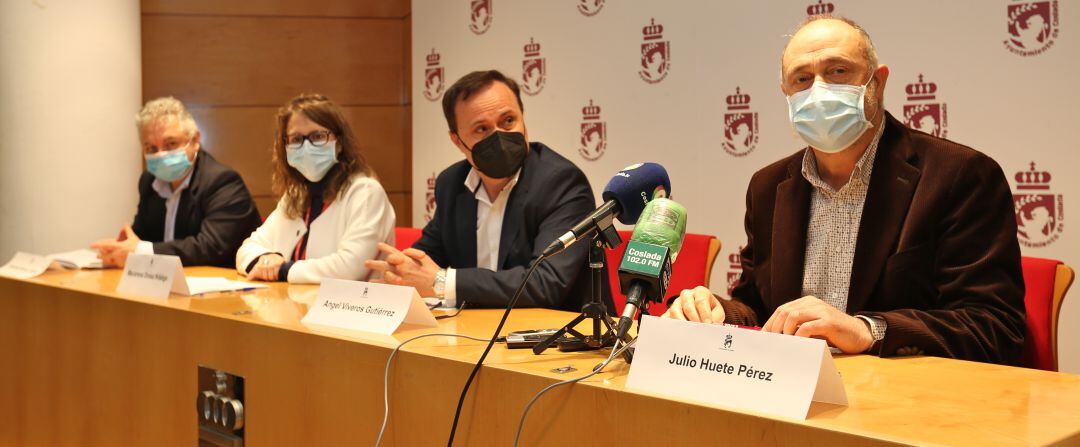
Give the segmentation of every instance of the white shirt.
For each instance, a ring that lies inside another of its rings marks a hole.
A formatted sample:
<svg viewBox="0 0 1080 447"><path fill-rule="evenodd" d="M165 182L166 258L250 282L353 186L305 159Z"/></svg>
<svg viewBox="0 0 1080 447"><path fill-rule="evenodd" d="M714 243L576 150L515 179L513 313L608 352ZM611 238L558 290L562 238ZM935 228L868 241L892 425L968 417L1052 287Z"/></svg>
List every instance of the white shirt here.
<svg viewBox="0 0 1080 447"><path fill-rule="evenodd" d="M497 272L502 229L509 196L518 181L521 172L520 168L493 201L488 195L479 175L474 168L470 170L463 184L468 188L474 190L477 201L477 225L476 250L477 268L485 268ZM456 270L448 267L446 277L443 303L443 307L456 307L457 303L456 286Z"/></svg>
<svg viewBox="0 0 1080 447"><path fill-rule="evenodd" d="M163 242L169 242L175 239L175 224L178 207L183 191L189 186L192 176L193 170L188 173L186 177L176 190L172 190L171 183L155 178L152 183L152 187L157 194L165 200L165 204L164 235ZM135 252L139 254L153 254L153 243L146 241L140 241L137 245Z"/></svg>

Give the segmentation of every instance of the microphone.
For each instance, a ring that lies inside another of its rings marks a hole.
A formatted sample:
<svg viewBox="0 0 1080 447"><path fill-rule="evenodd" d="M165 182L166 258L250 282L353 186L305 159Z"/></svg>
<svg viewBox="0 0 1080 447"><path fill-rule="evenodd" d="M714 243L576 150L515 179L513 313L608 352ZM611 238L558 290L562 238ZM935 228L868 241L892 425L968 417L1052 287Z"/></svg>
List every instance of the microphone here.
<svg viewBox="0 0 1080 447"><path fill-rule="evenodd" d="M638 310L644 308L648 302L662 300L671 279L671 264L675 262L684 240L687 216L685 207L671 199L659 198L649 202L644 209L629 242L619 267L620 289L628 298L622 315L617 324L616 338L622 339L629 329Z"/></svg>
<svg viewBox="0 0 1080 447"><path fill-rule="evenodd" d="M615 174L605 187L602 193L603 204L593 212L552 243L543 251L542 258L552 256L564 250L579 240L586 238L598 230L603 232L610 228L615 217L624 224L631 225L637 221L647 203L655 198L669 197L671 192L670 180L665 168L659 164L649 162L635 164L627 167Z"/></svg>

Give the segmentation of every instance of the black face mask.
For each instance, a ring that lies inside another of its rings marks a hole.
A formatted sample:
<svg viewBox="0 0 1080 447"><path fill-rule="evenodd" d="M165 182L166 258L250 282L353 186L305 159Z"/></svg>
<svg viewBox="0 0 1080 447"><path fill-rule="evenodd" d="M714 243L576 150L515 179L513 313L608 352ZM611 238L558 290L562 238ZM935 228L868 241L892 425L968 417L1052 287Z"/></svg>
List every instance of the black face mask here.
<svg viewBox="0 0 1080 447"><path fill-rule="evenodd" d="M510 132L496 131L475 144L471 149L473 162L479 171L489 177L498 179L507 178L513 175L522 167L527 151L527 144L524 134L517 132Z"/></svg>

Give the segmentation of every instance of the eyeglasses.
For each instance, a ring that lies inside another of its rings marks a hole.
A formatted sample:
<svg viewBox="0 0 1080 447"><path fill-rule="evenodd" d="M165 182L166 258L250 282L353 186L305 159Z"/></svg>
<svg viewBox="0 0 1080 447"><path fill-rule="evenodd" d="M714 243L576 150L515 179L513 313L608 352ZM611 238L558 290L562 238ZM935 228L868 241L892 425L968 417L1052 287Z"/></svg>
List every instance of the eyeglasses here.
<svg viewBox="0 0 1080 447"><path fill-rule="evenodd" d="M327 144L333 134L328 131L320 130L304 135L295 134L285 137L286 149L299 149L305 140L310 141L315 147L321 147Z"/></svg>
<svg viewBox="0 0 1080 447"><path fill-rule="evenodd" d="M187 147L191 140L168 140L164 145L159 147L151 145L146 145L142 148L145 154L153 154L161 152L172 151L178 149Z"/></svg>

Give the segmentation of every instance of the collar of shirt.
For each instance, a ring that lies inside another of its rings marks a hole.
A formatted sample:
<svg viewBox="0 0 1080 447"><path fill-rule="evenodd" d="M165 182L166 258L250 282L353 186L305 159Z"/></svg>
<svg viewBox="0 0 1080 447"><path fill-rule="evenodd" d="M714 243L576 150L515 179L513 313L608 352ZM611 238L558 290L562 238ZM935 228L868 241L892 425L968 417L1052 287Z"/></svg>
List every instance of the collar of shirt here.
<svg viewBox="0 0 1080 447"><path fill-rule="evenodd" d="M481 187L482 180L475 168L471 168L463 184L470 190L473 191L477 200L488 205L492 205L494 201L487 194L486 189ZM499 196L508 195L512 190L518 181L521 173L521 169L519 169L499 194Z"/></svg>
<svg viewBox="0 0 1080 447"><path fill-rule="evenodd" d="M172 196L181 192L189 186L192 176L194 168L194 162L193 162L188 174L184 180L176 190L174 191L171 186L171 182L166 182L156 178L152 181L152 187L158 194L162 198L167 200L171 198ZM198 153L196 153L196 161L197 159Z"/></svg>
<svg viewBox="0 0 1080 447"><path fill-rule="evenodd" d="M876 129L874 137L867 149L857 162L849 180L839 191L833 189L830 185L820 178L817 164L813 149L809 147L805 150L802 162L802 174L810 184L820 191L828 195L840 194L846 191L851 182L858 181L865 185L869 184L878 145L884 129L885 125L884 119L880 126Z"/></svg>

